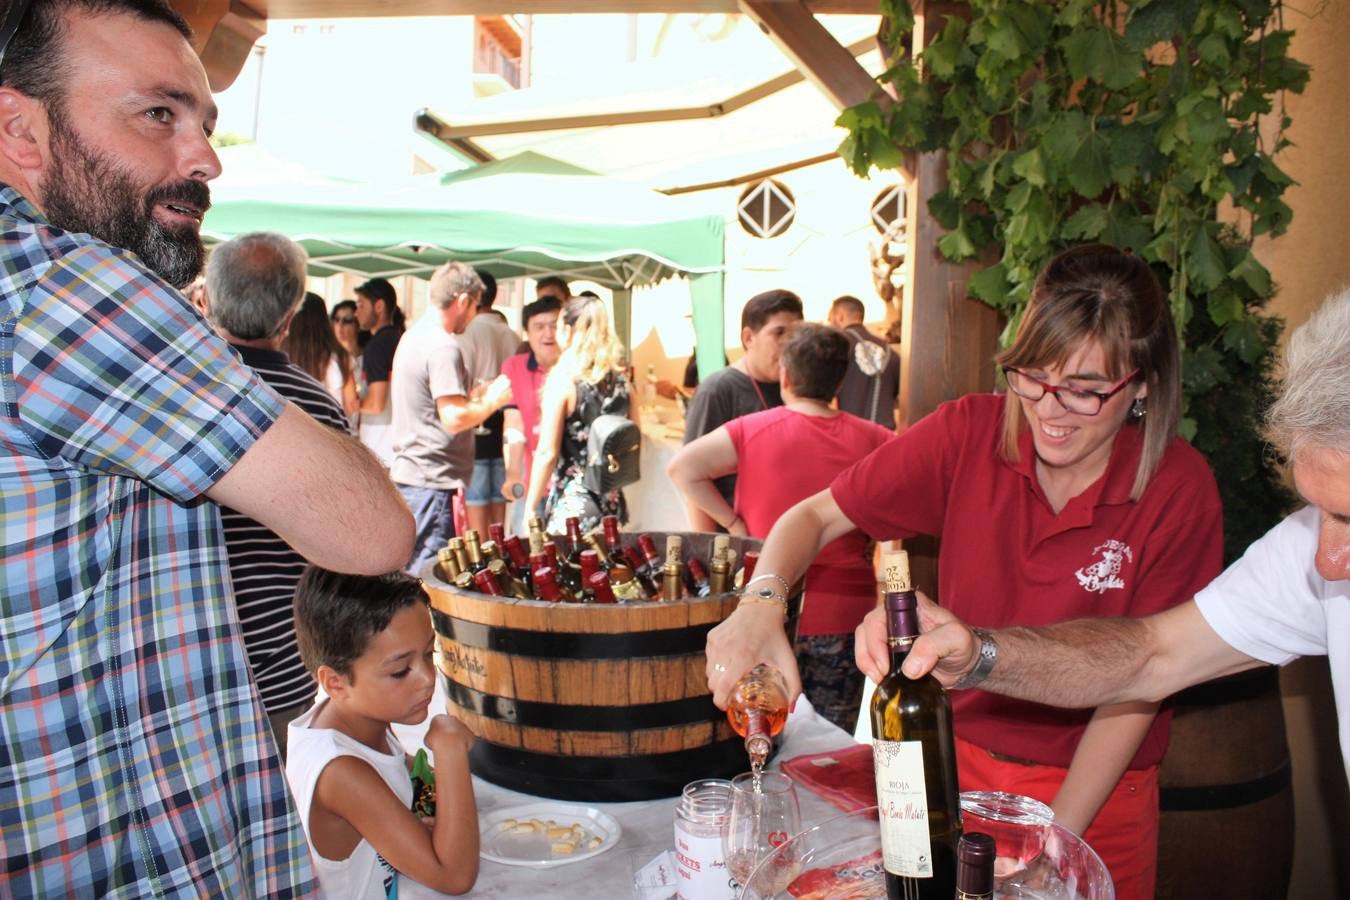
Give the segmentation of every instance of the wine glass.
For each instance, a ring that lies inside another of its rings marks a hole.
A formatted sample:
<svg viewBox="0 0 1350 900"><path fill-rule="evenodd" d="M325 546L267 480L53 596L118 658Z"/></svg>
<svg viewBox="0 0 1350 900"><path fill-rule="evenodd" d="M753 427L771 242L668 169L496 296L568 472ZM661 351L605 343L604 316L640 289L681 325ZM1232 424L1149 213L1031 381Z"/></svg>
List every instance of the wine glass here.
<svg viewBox="0 0 1350 900"><path fill-rule="evenodd" d="M487 387L494 379L483 377L479 377L474 379L471 392L471 396L477 398L483 395ZM473 434L477 436L486 436L490 434L490 430L485 421L480 423L473 430Z"/></svg>
<svg viewBox="0 0 1350 900"><path fill-rule="evenodd" d="M801 830L798 800L792 780L780 772L764 772L757 778L751 771L737 776L732 781L732 804L723 844L729 874L739 885L744 885L759 863ZM775 863L782 868L781 886L778 878L772 878L777 890L784 890L798 874L795 854L786 853L776 857Z"/></svg>

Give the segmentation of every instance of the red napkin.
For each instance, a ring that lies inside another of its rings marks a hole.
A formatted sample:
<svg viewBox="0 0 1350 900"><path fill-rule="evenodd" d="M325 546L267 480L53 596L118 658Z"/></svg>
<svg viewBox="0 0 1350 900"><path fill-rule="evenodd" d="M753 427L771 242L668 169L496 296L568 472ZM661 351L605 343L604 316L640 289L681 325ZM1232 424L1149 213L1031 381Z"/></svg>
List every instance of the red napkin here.
<svg viewBox="0 0 1350 900"><path fill-rule="evenodd" d="M871 745L854 744L837 750L799 756L782 763L781 768L797 783L803 785L846 812L853 812L877 804Z"/></svg>

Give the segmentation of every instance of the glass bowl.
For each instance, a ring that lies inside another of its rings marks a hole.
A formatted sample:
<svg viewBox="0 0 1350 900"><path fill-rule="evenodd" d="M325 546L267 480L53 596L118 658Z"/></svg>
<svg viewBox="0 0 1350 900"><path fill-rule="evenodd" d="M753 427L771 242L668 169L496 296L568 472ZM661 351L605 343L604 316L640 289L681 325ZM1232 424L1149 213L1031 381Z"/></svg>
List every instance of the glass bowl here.
<svg viewBox="0 0 1350 900"><path fill-rule="evenodd" d="M1038 801L1016 795L984 792L962 793L963 828L968 831L984 831L994 837L998 851L995 897L1022 900L1114 900L1114 888L1108 872L1095 852L1076 835L1053 823L1050 809ZM880 850L879 830L875 806L840 815L799 833L762 861L739 894L745 900L787 900L805 897L821 900L862 900L886 897Z"/></svg>

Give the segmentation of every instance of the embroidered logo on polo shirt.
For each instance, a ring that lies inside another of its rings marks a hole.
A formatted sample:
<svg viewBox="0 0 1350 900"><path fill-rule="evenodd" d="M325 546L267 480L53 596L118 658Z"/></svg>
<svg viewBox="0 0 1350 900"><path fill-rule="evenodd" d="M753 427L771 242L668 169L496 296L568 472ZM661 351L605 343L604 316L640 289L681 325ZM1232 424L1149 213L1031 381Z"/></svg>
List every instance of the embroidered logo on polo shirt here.
<svg viewBox="0 0 1350 900"><path fill-rule="evenodd" d="M1132 549L1121 541L1111 539L1093 549L1093 555L1100 555L1101 559L1074 572L1080 585L1089 592L1102 593L1109 589L1122 589L1125 581L1119 576L1123 560L1132 562Z"/></svg>

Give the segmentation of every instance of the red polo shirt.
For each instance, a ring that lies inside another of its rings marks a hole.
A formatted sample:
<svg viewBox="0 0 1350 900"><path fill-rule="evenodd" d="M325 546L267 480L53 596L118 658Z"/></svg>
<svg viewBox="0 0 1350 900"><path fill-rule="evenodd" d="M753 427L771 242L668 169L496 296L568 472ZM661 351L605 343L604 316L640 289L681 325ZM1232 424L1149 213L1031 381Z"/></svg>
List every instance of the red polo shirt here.
<svg viewBox="0 0 1350 900"><path fill-rule="evenodd" d="M1042 625L1079 617L1145 616L1186 601L1220 572L1222 563L1222 517L1216 485L1203 456L1179 438L1172 442L1142 498L1128 499L1142 446L1142 429L1128 422L1117 435L1105 474L1055 515L1034 473L1035 452L1030 432L1024 429L1017 464L998 456L1004 405L1003 395L971 395L946 404L838 476L830 489L843 514L877 541L927 534L940 536L939 577L942 604L976 626ZM1093 710L1063 710L973 690L952 692L956 734L989 750L1043 764L1067 767ZM1157 764L1165 753L1170 712L1161 712L1129 766L1136 769Z"/></svg>
<svg viewBox="0 0 1350 900"><path fill-rule="evenodd" d="M734 508L745 522L750 536L764 538L781 515L796 503L829 487L835 476L894 436L891 430L844 412L829 418L806 415L782 406L729 420L724 426L736 449L738 464ZM823 547L806 573L804 605L797 631L800 636L851 633L866 613L876 605L876 581L866 536L856 529Z"/></svg>
<svg viewBox="0 0 1350 900"><path fill-rule="evenodd" d="M547 373L539 367L531 350L512 355L503 361L501 372L508 377L512 391L512 405L519 410L525 437L522 480L528 484L532 465L532 456L538 441L538 430L541 414L541 392Z"/></svg>

